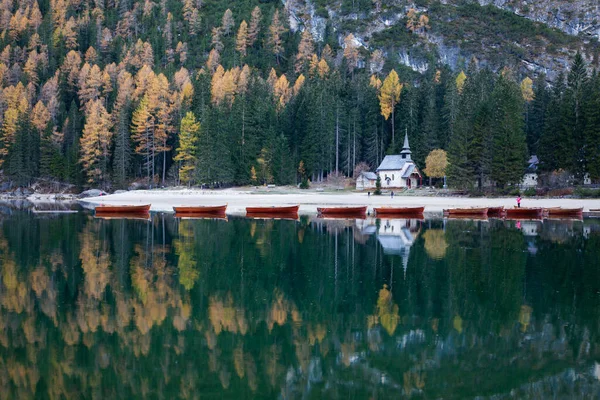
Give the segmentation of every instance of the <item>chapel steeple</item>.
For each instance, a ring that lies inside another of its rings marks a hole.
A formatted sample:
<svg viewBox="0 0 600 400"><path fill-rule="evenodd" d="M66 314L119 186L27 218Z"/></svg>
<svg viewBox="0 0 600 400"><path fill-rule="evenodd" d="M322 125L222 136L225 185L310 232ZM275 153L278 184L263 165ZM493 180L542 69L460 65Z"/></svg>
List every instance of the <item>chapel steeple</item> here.
<svg viewBox="0 0 600 400"><path fill-rule="evenodd" d="M407 160L411 160L411 155L412 153L410 149L408 137L407 132L405 132L405 136L404 141L403 148L401 152L402 159Z"/></svg>

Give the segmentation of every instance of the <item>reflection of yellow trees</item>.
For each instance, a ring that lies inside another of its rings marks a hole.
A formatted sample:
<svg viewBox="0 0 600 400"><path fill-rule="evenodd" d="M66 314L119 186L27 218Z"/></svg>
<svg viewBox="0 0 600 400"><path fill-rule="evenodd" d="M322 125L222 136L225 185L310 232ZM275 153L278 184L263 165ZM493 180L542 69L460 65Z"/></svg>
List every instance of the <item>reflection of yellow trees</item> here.
<svg viewBox="0 0 600 400"><path fill-rule="evenodd" d="M137 246L136 251L137 255L131 260L131 275L132 283L138 298L133 300L133 318L136 326L142 334L147 334L154 325L161 325L167 317L167 313L170 308L181 307L180 294L174 290L172 283L173 279L173 272L171 268L167 266L166 259L160 255L163 250L158 250L150 255L145 252L141 246ZM150 262L147 257L151 257Z"/></svg>
<svg viewBox="0 0 600 400"><path fill-rule="evenodd" d="M287 301L282 293L279 289L274 289L274 300L271 306L269 314L267 318L267 325L270 332L275 324L282 326L286 323L289 314L291 313L292 321L296 323L301 322L301 316L294 305Z"/></svg>
<svg viewBox="0 0 600 400"><path fill-rule="evenodd" d="M106 247L106 241L101 241L98 232L94 227L100 226L96 224L88 224L81 235L81 246L80 257L85 278L84 283L84 291L89 298L97 299L101 299L109 280L109 270L110 260L108 250Z"/></svg>
<svg viewBox="0 0 600 400"><path fill-rule="evenodd" d="M453 326L455 330L459 333L462 333L463 329L463 319L459 316L461 315L456 315L453 319Z"/></svg>
<svg viewBox="0 0 600 400"><path fill-rule="evenodd" d="M186 290L191 290L200 276L197 267L197 261L194 255L194 247L192 226L189 221L180 221L179 230L179 234L180 238L172 241L178 258L179 282L183 285Z"/></svg>
<svg viewBox="0 0 600 400"><path fill-rule="evenodd" d="M426 371L414 370L410 370L403 373L403 386L405 394L411 394L414 390L421 391L425 386Z"/></svg>
<svg viewBox="0 0 600 400"><path fill-rule="evenodd" d="M8 311L19 313L26 311L31 312L32 308L28 290L28 286L25 280L20 280L18 274L17 265L12 254L10 254L7 242L0 236L0 264L2 280L0 283L0 304Z"/></svg>
<svg viewBox="0 0 600 400"><path fill-rule="evenodd" d="M424 246L427 253L432 259L439 260L445 257L448 245L445 238L445 234L443 230L439 229L428 229L423 235L425 242Z"/></svg>
<svg viewBox="0 0 600 400"><path fill-rule="evenodd" d="M377 301L376 314L368 317L368 327L370 328L379 322L389 335L393 335L400 321L399 312L399 307L393 301L392 294L385 283L383 287L379 292L378 300Z"/></svg>
<svg viewBox="0 0 600 400"><path fill-rule="evenodd" d="M522 332L526 332L531 321L531 317L533 309L530 306L526 305L522 305L520 309L519 320L519 322L521 326L521 330Z"/></svg>
<svg viewBox="0 0 600 400"><path fill-rule="evenodd" d="M225 300L220 299L219 296L211 296L209 300L209 318L214 331L216 335L219 335L222 331L245 334L248 328L248 323L246 319L244 310L240 308L235 308L233 304L233 299L231 293L227 293Z"/></svg>

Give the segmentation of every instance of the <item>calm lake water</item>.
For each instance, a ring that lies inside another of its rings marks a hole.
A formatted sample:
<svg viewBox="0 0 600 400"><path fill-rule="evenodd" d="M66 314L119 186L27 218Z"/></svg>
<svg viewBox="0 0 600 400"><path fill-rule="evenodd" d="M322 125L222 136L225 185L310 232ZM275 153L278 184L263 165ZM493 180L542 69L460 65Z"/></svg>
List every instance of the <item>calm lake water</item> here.
<svg viewBox="0 0 600 400"><path fill-rule="evenodd" d="M600 391L600 275L600 220L525 222L508 221L328 220L178 220L168 215L154 215L151 220L100 220L88 214L46 215L17 211L0 217L0 398L125 398L313 399L464 398L598 398Z"/></svg>

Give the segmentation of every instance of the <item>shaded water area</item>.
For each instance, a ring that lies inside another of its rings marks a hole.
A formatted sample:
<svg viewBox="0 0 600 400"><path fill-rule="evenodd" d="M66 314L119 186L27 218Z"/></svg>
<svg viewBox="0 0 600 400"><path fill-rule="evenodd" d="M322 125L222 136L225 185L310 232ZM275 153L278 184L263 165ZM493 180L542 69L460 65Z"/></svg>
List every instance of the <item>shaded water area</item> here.
<svg viewBox="0 0 600 400"><path fill-rule="evenodd" d="M253 220L233 217L226 220L178 220L168 215L153 215L150 220L102 220L85 213L46 216L18 210L0 218L0 398L217 398L222 399L279 398L385 399L390 398L597 398L600 394L600 269L600 229L599 220L526 222L506 221L383 220Z"/></svg>

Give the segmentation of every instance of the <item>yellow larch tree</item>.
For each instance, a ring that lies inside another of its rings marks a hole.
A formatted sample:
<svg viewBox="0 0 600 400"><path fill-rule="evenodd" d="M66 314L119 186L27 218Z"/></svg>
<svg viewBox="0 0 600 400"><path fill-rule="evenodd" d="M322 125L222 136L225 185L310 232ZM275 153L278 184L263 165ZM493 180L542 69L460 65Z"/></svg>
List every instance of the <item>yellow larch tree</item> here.
<svg viewBox="0 0 600 400"><path fill-rule="evenodd" d="M234 24L234 21L231 9L227 9L224 13L221 25L222 33L227 36L230 34Z"/></svg>
<svg viewBox="0 0 600 400"><path fill-rule="evenodd" d="M346 59L349 71L350 71L351 75L357 67L362 58L359 51L356 38L351 32L344 40L344 58Z"/></svg>
<svg viewBox="0 0 600 400"><path fill-rule="evenodd" d="M86 120L80 142L81 156L80 161L87 176L88 183L93 184L103 183L108 173L108 164L110 153L112 134L112 123L110 115L104 107L102 100L99 99L91 101L86 110Z"/></svg>
<svg viewBox="0 0 600 400"><path fill-rule="evenodd" d="M305 70L307 63L309 63L315 51L314 46L314 41L312 36L308 28L304 28L306 29L302 33L301 40L298 46L298 52L296 56L295 67L296 74Z"/></svg>
<svg viewBox="0 0 600 400"><path fill-rule="evenodd" d="M145 159L144 163L147 173L148 184L150 182L150 176L154 177L154 163L155 153L153 143L154 145L154 140L155 120L150 111L148 103L148 97L144 96L133 114L131 124L132 138L136 143L135 153L142 155Z"/></svg>
<svg viewBox="0 0 600 400"><path fill-rule="evenodd" d="M247 45L252 47L256 41L260 32L260 26L262 15L260 8L257 5L252 11L250 23L248 31L248 40Z"/></svg>
<svg viewBox="0 0 600 400"><path fill-rule="evenodd" d="M526 102L530 102L534 100L535 97L533 89L533 82L529 77L525 77L522 81L520 86L523 98Z"/></svg>
<svg viewBox="0 0 600 400"><path fill-rule="evenodd" d="M273 89L273 93L275 98L277 102L277 110L280 111L285 107L291 98L292 94L292 91L290 87L289 82L285 74L282 74L276 82Z"/></svg>
<svg viewBox="0 0 600 400"><path fill-rule="evenodd" d="M247 24L244 19L240 24L237 35L236 42L236 49L240 54L241 58L245 57L247 53L248 37L248 29Z"/></svg>
<svg viewBox="0 0 600 400"><path fill-rule="evenodd" d="M458 90L459 94L463 94L462 93L467 77L463 70L458 75L455 81L457 90Z"/></svg>
<svg viewBox="0 0 600 400"><path fill-rule="evenodd" d="M287 31L282 22L279 15L279 10L277 9L274 14L272 20L271 24L269 27L269 32L268 43L271 48L272 53L275 55L277 63L279 64L280 58L284 51L283 44L283 40L282 35Z"/></svg>
<svg viewBox="0 0 600 400"><path fill-rule="evenodd" d="M322 79L326 78L329 74L330 70L329 66L327 62L323 57L319 62L318 67L318 74L321 79Z"/></svg>
<svg viewBox="0 0 600 400"><path fill-rule="evenodd" d="M214 74L220 64L220 56L219 52L215 49L211 49L206 64L207 68L210 73Z"/></svg>
<svg viewBox="0 0 600 400"><path fill-rule="evenodd" d="M197 156L196 155L198 137L200 133L200 124L197 120L193 112L187 112L181 122L179 140L179 144L174 161L179 162L179 178L182 184L190 184L195 172Z"/></svg>
<svg viewBox="0 0 600 400"><path fill-rule="evenodd" d="M378 97L380 102L381 114L387 121L391 114L392 120L392 146L395 142L395 108L399 101L401 92L403 87L395 70L392 70L385 79L382 86Z"/></svg>

